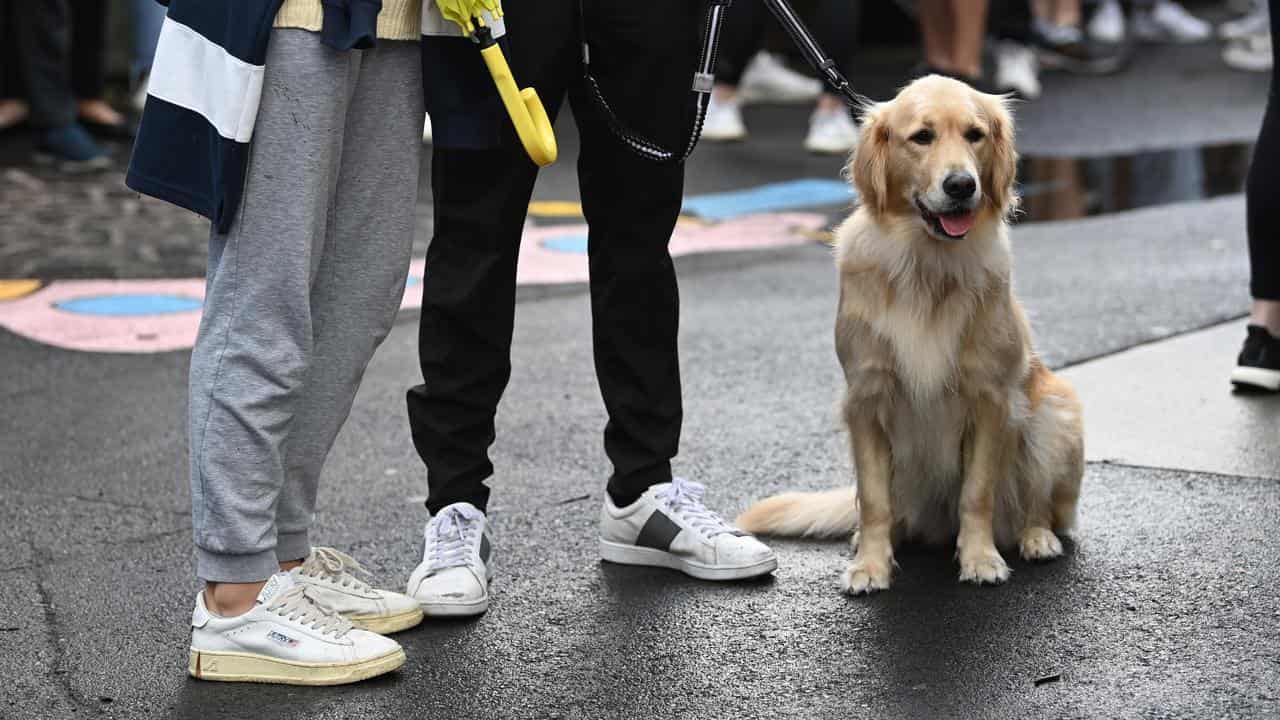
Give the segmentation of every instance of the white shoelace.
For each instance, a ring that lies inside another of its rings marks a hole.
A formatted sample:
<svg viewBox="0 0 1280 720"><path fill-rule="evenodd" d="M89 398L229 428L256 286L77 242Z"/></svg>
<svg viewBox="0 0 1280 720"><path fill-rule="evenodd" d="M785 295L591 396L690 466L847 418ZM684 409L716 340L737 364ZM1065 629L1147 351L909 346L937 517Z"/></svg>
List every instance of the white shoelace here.
<svg viewBox="0 0 1280 720"><path fill-rule="evenodd" d="M346 635L354 626L338 614L316 603L306 592L306 586L296 585L273 598L266 607L267 612L273 612L290 620L312 628L324 634L340 638Z"/></svg>
<svg viewBox="0 0 1280 720"><path fill-rule="evenodd" d="M345 588L352 588L359 592L371 592L370 586L353 575L354 572L366 572L358 562L348 555L333 548L325 547L314 547L311 554L299 569L301 573L307 575L328 580Z"/></svg>
<svg viewBox="0 0 1280 720"><path fill-rule="evenodd" d="M472 544L476 541L483 513L473 507L462 505L456 505L445 508L428 524L426 531L427 559L432 572L454 567L466 567L470 561Z"/></svg>
<svg viewBox="0 0 1280 720"><path fill-rule="evenodd" d="M708 509L701 501L706 489L704 485L675 476L668 487L656 493L656 497L663 502L673 511L684 519L707 539L721 534L736 532L735 528L729 524L716 513Z"/></svg>

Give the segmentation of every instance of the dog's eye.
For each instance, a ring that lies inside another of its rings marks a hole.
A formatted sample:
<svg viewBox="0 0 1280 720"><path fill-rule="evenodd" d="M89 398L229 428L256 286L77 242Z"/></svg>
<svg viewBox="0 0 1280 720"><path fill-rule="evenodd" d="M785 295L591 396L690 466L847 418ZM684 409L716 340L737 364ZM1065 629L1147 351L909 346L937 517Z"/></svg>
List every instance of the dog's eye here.
<svg viewBox="0 0 1280 720"><path fill-rule="evenodd" d="M909 140L914 143L921 145L928 145L933 141L935 136L932 130L926 128L918 131L910 136Z"/></svg>
<svg viewBox="0 0 1280 720"><path fill-rule="evenodd" d="M980 129L976 127L969 129L964 136L967 141L971 143L976 143L985 138L985 133Z"/></svg>

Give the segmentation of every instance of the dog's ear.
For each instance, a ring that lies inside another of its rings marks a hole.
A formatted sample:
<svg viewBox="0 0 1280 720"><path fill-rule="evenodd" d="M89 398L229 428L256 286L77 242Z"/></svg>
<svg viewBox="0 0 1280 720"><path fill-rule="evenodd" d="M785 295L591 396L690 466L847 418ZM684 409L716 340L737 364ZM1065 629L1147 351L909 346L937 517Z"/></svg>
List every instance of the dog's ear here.
<svg viewBox="0 0 1280 720"><path fill-rule="evenodd" d="M888 205L888 160L891 131L888 121L886 103L864 105L862 112L860 138L850 160L850 173L862 205L868 207L877 215L884 214Z"/></svg>
<svg viewBox="0 0 1280 720"><path fill-rule="evenodd" d="M1002 96L980 94L983 111L988 120L989 128L988 134L991 144L991 161L984 170L983 187L987 188L992 204L1003 216L1015 211L1019 200L1015 190L1017 159L1012 113L1008 99Z"/></svg>

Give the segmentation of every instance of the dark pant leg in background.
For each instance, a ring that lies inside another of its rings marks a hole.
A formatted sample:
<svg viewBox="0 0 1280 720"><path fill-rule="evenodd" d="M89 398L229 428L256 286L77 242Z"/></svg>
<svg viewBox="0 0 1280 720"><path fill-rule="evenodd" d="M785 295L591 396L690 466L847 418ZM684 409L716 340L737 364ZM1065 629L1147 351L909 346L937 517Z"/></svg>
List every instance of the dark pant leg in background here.
<svg viewBox="0 0 1280 720"><path fill-rule="evenodd" d="M679 311L677 279L667 247L681 207L684 164L659 164L635 155L616 138L580 84L569 93L582 143L578 172L584 212L589 225L589 255L595 368L609 419L604 434L605 449L615 469L607 489L617 505L630 504L651 485L671 480L670 460L677 454L682 420L681 384L677 346ZM625 125L679 154L686 143L692 123L691 85L705 12L704 4L677 0L655 0L644 3L618 3L603 1L586 3L586 32L591 45L592 69L609 102Z"/></svg>
<svg viewBox="0 0 1280 720"><path fill-rule="evenodd" d="M1267 106L1246 183L1247 223L1251 273L1250 292L1254 299L1280 301L1280 206L1273 200L1280 185L1280 107L1277 96L1277 80L1272 74ZM1269 0L1270 19L1273 38L1280 38L1280 0ZM1278 50L1273 43L1273 60Z"/></svg>
<svg viewBox="0 0 1280 720"><path fill-rule="evenodd" d="M71 18L70 77L74 97L81 100L100 99L104 97L106 78L106 51L109 3L105 0L70 0Z"/></svg>
<svg viewBox="0 0 1280 720"><path fill-rule="evenodd" d="M75 121L76 107L70 84L68 67L69 15L65 0L39 0L18 4L11 16L13 31L11 37L15 40L22 62L22 79L31 108L31 120L34 125L47 128L66 126Z"/></svg>
<svg viewBox="0 0 1280 720"><path fill-rule="evenodd" d="M843 73L851 73L852 61L861 21L862 5L860 0L817 0L817 5L810 28L815 38ZM824 90L831 90L824 85Z"/></svg>
<svg viewBox="0 0 1280 720"><path fill-rule="evenodd" d="M738 0L730 5L725 14L718 51L715 72L717 82L735 86L740 82L743 73L751 58L764 46L765 34L771 21L771 14L760 0Z"/></svg>

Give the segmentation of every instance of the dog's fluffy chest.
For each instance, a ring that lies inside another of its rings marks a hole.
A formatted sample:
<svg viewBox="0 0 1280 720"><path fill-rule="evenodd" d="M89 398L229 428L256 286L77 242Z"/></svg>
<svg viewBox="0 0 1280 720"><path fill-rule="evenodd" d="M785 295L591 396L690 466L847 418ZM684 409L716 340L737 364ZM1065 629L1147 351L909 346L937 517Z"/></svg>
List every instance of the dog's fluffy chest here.
<svg viewBox="0 0 1280 720"><path fill-rule="evenodd" d="M954 387L960 352L975 302L968 293L956 293L946 302L937 305L922 303L912 296L886 304L885 310L871 321L877 335L888 341L898 375L907 393L916 398L932 398Z"/></svg>

